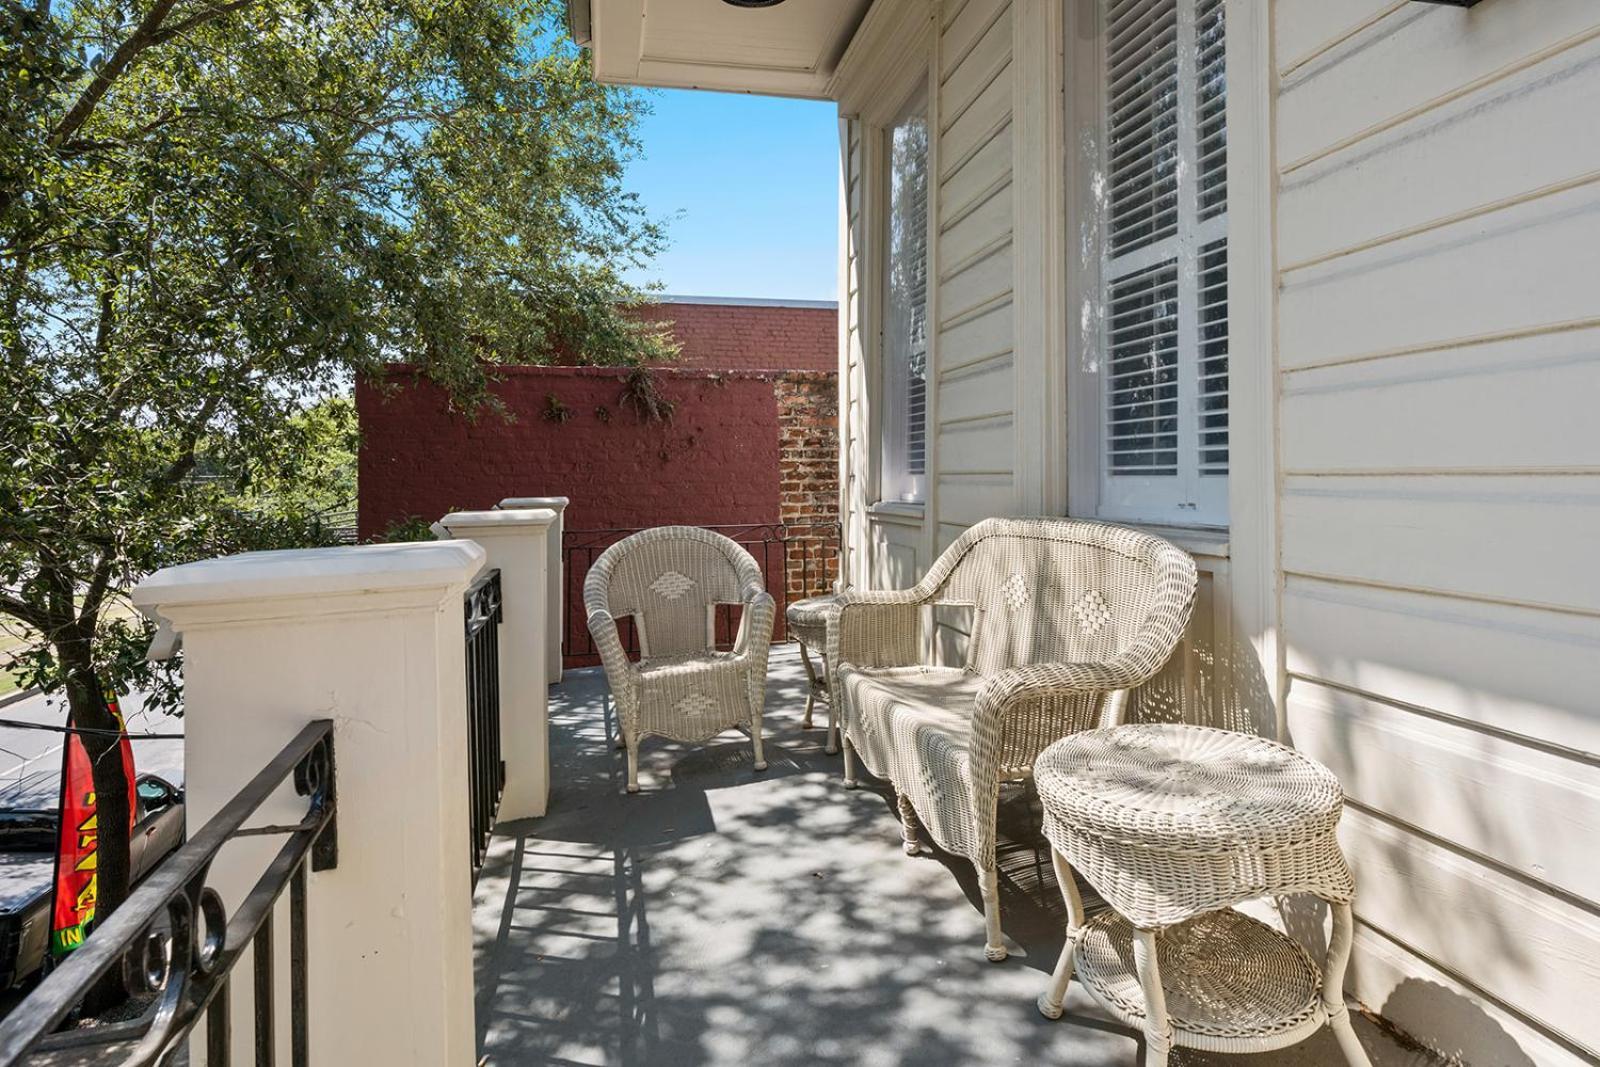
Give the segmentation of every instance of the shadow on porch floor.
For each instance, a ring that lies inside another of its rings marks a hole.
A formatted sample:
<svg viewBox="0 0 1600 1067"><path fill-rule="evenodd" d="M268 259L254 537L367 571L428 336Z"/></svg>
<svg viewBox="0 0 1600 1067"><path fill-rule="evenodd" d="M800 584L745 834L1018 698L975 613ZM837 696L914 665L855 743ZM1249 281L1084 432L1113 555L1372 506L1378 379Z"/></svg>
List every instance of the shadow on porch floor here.
<svg viewBox="0 0 1600 1067"><path fill-rule="evenodd" d="M799 729L805 682L793 645L774 650L766 718L769 771L755 775L748 742L735 733L704 748L650 740L641 754L641 794L627 797L603 675L598 669L570 672L551 695L553 793L547 818L499 827L477 889L474 913L480 1052L491 1065L857 1065L879 1067L1009 1064L1133 1065L1141 1047L1077 988L1061 1021L1042 1019L1033 1003L1062 945L1062 907L1035 819L1020 796L1003 805L1002 894L1011 958L999 966L984 961L981 908L970 864L939 854L905 857L891 796L868 777L854 793L840 785L838 758L823 754L825 705L814 730ZM1327 1032L1293 1050L1244 1058L1176 1052L1175 1064L1343 1065ZM1431 1062L1359 1018L1357 1027L1376 1067L1416 1067Z"/></svg>

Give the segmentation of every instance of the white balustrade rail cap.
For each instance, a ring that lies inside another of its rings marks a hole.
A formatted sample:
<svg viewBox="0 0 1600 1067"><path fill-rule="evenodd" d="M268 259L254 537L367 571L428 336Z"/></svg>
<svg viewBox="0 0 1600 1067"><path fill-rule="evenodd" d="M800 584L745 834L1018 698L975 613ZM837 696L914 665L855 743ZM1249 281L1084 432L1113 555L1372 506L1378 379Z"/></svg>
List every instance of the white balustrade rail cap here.
<svg viewBox="0 0 1600 1067"><path fill-rule="evenodd" d="M555 510L526 508L520 509L454 512L433 523L431 528L435 534L442 537L457 536L477 536L499 532L513 533L516 529L531 526L549 527L559 518Z"/></svg>
<svg viewBox="0 0 1600 1067"><path fill-rule="evenodd" d="M503 509L545 508L559 512L564 510L570 503L570 499L565 496L534 496L532 497L509 497L500 501L497 507Z"/></svg>
<svg viewBox="0 0 1600 1067"><path fill-rule="evenodd" d="M216 558L162 569L135 586L130 598L142 609L312 596L329 596L464 586L484 567L485 549L469 539L297 550L254 552Z"/></svg>

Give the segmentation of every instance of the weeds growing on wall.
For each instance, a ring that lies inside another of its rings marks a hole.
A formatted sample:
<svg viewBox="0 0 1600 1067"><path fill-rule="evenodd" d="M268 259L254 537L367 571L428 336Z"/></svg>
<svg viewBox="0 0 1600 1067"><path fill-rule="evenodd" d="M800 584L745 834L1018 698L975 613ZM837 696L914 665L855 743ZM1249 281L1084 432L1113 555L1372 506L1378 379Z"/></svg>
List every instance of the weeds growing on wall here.
<svg viewBox="0 0 1600 1067"><path fill-rule="evenodd" d="M674 412L674 404L660 391L658 378L650 368L642 366L630 370L623 382L622 403L632 407L644 422L666 422L671 420Z"/></svg>

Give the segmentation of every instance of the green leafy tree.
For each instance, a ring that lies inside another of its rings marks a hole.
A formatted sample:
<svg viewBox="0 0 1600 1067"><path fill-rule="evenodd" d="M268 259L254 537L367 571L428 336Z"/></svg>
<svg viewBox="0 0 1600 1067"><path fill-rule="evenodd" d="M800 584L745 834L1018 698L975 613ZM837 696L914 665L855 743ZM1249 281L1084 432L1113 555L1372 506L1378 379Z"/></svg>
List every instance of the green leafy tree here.
<svg viewBox="0 0 1600 1067"><path fill-rule="evenodd" d="M166 564L228 552L317 541L316 494L338 492L338 471L317 459L333 417L321 404L389 361L415 364L469 410L486 398L486 363L542 361L552 351L578 352L589 362L630 365L667 353L665 341L618 310L636 298L621 273L657 252L662 233L620 185L641 104L634 96L594 84L585 56L562 38L554 0L0 0L0 500L0 608L37 638L17 659L26 681L64 692L81 727L111 728L103 692L155 681L141 657L149 629L115 608L138 577ZM88 736L101 806L99 915L112 912L128 893L125 787L111 734Z"/></svg>

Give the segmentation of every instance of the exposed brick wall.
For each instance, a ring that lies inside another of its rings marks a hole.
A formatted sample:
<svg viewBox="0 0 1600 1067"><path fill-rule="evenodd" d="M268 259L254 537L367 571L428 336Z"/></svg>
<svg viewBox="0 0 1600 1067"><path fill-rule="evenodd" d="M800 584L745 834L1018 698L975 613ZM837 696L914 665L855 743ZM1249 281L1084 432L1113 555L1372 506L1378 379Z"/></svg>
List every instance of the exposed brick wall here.
<svg viewBox="0 0 1600 1067"><path fill-rule="evenodd" d="M788 565L788 590L792 599L829 592L837 575L838 469L838 389L836 372L794 372L779 377L774 384L781 440L780 457L780 517L791 531Z"/></svg>
<svg viewBox="0 0 1600 1067"><path fill-rule="evenodd" d="M837 371L838 359L838 312L833 308L735 304L705 304L678 301L643 306L633 313L640 321L671 322L673 335L682 348L678 366L746 370L784 370Z"/></svg>

